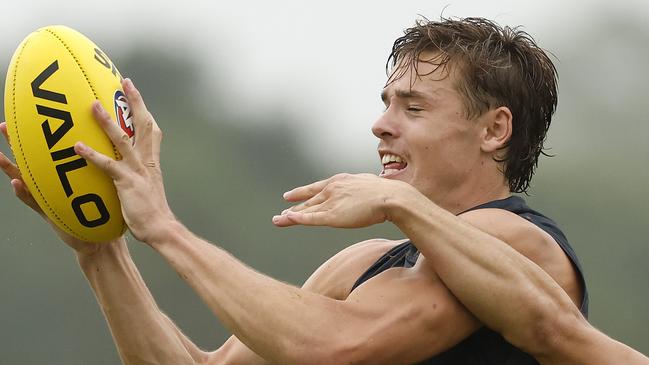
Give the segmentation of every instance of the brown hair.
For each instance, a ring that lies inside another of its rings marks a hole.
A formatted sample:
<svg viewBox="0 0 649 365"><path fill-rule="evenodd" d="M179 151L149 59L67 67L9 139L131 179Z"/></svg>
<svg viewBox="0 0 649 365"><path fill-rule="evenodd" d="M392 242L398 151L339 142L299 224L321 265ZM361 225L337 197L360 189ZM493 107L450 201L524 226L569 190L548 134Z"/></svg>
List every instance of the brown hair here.
<svg viewBox="0 0 649 365"><path fill-rule="evenodd" d="M504 173L512 192L526 192L538 163L538 158L543 152L543 145L557 102L557 76L555 67L546 53L535 42L530 35L519 28L502 27L491 21L481 18L450 19L441 17L440 21L431 21L425 18L418 20L414 26L404 31L405 35L396 40L386 64L386 71L390 76L388 83L399 78L412 69L418 77L427 76L418 73L418 62L428 62L449 72L451 66L457 68L457 90L463 97L468 118L475 118L491 108L507 106L513 114L512 136L503 148L507 149L505 155L496 161L504 162ZM422 58L422 52L432 52L433 56L429 58Z"/></svg>

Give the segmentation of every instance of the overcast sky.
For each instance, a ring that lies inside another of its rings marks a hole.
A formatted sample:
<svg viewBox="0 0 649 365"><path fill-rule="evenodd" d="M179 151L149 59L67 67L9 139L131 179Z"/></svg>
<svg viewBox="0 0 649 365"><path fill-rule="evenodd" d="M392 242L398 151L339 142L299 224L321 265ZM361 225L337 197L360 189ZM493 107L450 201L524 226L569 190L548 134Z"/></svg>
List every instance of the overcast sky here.
<svg viewBox="0 0 649 365"><path fill-rule="evenodd" d="M649 2L641 0L609 1L572 1L560 0L532 1L485 0L462 1L260 1L133 1L115 0L98 2L85 0L39 1L3 1L3 19L0 23L0 61L5 71L14 48L29 32L48 24L63 24L75 28L101 44L98 40L112 39L111 47L123 47L122 51L143 41L163 43L169 40L184 42L193 51L186 55L206 65L216 64L225 80L229 103L234 113L253 114L268 108L282 111L300 118L297 128L304 134L303 142L329 166L364 167L375 155L376 140L369 131L372 122L382 111L379 94L385 79L384 64L393 40L421 14L435 19L444 10L444 16L483 16L507 25L522 25L545 48L556 52L563 33L580 29L596 14L616 13L637 17L649 24Z"/></svg>

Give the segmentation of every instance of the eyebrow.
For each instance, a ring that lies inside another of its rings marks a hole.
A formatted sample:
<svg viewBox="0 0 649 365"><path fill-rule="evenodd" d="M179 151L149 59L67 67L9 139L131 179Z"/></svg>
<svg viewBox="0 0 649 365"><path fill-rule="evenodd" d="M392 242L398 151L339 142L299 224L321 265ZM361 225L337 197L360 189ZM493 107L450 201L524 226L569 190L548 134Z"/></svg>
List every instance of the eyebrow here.
<svg viewBox="0 0 649 365"><path fill-rule="evenodd" d="M397 89L395 92L395 96L402 99L407 99L416 98L425 99L427 98L427 94L414 90L409 90ZM381 93L381 100L385 103L387 104L388 100L388 93L386 89L384 89Z"/></svg>

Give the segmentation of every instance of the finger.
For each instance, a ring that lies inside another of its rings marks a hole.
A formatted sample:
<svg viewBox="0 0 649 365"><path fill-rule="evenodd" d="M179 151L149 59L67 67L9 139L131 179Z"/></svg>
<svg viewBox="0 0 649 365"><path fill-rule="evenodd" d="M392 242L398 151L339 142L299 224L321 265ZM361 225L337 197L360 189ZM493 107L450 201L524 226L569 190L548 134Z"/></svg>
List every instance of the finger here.
<svg viewBox="0 0 649 365"><path fill-rule="evenodd" d="M2 122L1 124L0 122L0 134L1 132L8 144L9 142L9 138L7 130L6 122Z"/></svg>
<svg viewBox="0 0 649 365"><path fill-rule="evenodd" d="M282 215L277 215L273 216L272 221L273 224L278 227L287 227L295 225L297 225L298 224L289 219L287 215L285 214L280 214Z"/></svg>
<svg viewBox="0 0 649 365"><path fill-rule="evenodd" d="M36 211L37 213L42 214L43 212L42 210L35 200L22 180L18 179L14 179L10 182L14 190L15 195L24 203L32 209Z"/></svg>
<svg viewBox="0 0 649 365"><path fill-rule="evenodd" d="M330 215L328 211L309 211L295 212L289 211L284 214L273 217L273 223L279 227L286 227L295 225L316 226L327 226L329 217Z"/></svg>
<svg viewBox="0 0 649 365"><path fill-rule="evenodd" d="M0 153L0 169L11 179L20 179L21 175L19 170L16 165L11 162L8 157L1 152Z"/></svg>
<svg viewBox="0 0 649 365"><path fill-rule="evenodd" d="M74 146L75 153L90 162L113 179L114 180L119 179L122 175L122 171L117 161L113 160L113 159L102 154L87 146L81 142L77 142Z"/></svg>
<svg viewBox="0 0 649 365"><path fill-rule="evenodd" d="M159 159L160 153L160 148L163 134L157 123L153 122L151 130L152 136L150 149L151 151L151 158L159 162L160 158Z"/></svg>
<svg viewBox="0 0 649 365"><path fill-rule="evenodd" d="M290 211L297 212L320 204L326 201L327 197L321 192L320 192L313 197L307 200L300 204L294 206L284 211Z"/></svg>
<svg viewBox="0 0 649 365"><path fill-rule="evenodd" d="M313 197L322 191L327 185L331 179L327 179L325 180L318 181L311 184L295 188L283 194L284 199L290 202L301 201L309 199Z"/></svg>
<svg viewBox="0 0 649 365"><path fill-rule="evenodd" d="M128 136L112 119L108 112L103 107L99 101L95 101L92 106L92 111L95 118L107 135L118 151L122 156L122 158L130 162L134 160L133 155L134 157L133 147Z"/></svg>
<svg viewBox="0 0 649 365"><path fill-rule="evenodd" d="M142 116L148 112L147 108L141 95L139 91L134 84L130 78L125 78L122 82L122 86L127 97L129 102L129 106L133 114Z"/></svg>
<svg viewBox="0 0 649 365"><path fill-rule="evenodd" d="M133 122L135 130L135 144L137 145L143 143L140 141L145 141L150 140L144 136L149 136L152 131L157 128L157 125L154 118L148 110L140 93L129 78L123 80L122 85L127 97L129 105L132 111L133 117ZM144 146L146 152L150 150L151 144Z"/></svg>

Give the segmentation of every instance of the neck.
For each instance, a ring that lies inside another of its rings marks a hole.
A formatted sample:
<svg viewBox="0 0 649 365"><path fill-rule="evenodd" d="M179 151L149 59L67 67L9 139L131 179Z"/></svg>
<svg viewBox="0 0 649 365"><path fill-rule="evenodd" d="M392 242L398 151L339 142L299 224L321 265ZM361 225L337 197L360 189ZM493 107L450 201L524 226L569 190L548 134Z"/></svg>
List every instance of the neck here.
<svg viewBox="0 0 649 365"><path fill-rule="evenodd" d="M455 186L444 194L444 196L438 196L437 199L430 199L443 208L456 215L476 206L495 200L505 199L511 195L508 182L499 169L492 169L488 172L483 174L473 174L464 180L463 185Z"/></svg>

